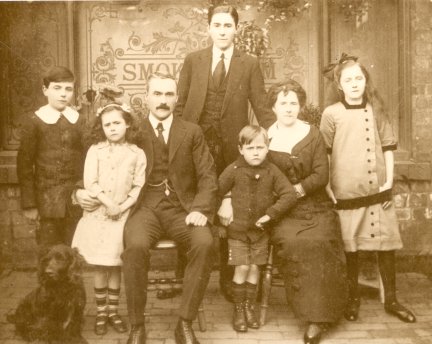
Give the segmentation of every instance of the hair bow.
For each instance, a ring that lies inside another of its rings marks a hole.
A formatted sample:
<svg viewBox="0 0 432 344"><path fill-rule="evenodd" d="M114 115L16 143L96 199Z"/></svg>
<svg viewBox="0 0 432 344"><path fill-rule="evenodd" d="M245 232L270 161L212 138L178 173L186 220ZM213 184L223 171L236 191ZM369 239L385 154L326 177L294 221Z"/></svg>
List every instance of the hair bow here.
<svg viewBox="0 0 432 344"><path fill-rule="evenodd" d="M131 111L129 106L125 103L121 103L111 102L113 103L109 103L102 107L98 108L96 115L98 118L103 112L103 111L109 107L115 107L120 109L128 113L132 112Z"/></svg>
<svg viewBox="0 0 432 344"><path fill-rule="evenodd" d="M325 67L323 71L323 75L327 78L332 81L334 81L334 71L336 67L345 63L350 60L356 62L358 59L358 57L346 54L347 53L342 53L341 57L340 58L336 63L332 63Z"/></svg>

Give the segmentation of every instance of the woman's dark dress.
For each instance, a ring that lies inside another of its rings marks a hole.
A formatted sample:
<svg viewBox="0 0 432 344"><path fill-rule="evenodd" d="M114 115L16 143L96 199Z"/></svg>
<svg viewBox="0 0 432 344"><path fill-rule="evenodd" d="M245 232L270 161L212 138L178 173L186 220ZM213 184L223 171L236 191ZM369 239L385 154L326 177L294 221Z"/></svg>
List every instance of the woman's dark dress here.
<svg viewBox="0 0 432 344"><path fill-rule="evenodd" d="M290 154L283 152L269 151L270 160L284 172L293 184L301 183L306 195L299 199L297 203L274 228L271 240L275 246L277 254L281 261L281 272L284 277L287 298L297 318L310 322L337 322L342 315L346 304L347 294L345 260L338 216L325 192L325 187L328 181L329 171L326 149L320 133L316 128L312 127L307 136L297 143Z"/></svg>

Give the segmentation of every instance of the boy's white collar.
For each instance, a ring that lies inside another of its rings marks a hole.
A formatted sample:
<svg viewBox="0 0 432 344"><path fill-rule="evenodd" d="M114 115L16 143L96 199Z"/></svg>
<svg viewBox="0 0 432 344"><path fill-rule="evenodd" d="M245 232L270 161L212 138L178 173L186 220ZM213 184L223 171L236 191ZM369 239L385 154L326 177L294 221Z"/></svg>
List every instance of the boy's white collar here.
<svg viewBox="0 0 432 344"><path fill-rule="evenodd" d="M36 111L35 113L41 120L47 124L55 124L58 120L60 117L60 113L64 115L64 116L71 124L75 124L78 120L79 116L79 113L75 110L70 107L66 107L63 111L60 112L52 107L48 104L44 106L43 106Z"/></svg>

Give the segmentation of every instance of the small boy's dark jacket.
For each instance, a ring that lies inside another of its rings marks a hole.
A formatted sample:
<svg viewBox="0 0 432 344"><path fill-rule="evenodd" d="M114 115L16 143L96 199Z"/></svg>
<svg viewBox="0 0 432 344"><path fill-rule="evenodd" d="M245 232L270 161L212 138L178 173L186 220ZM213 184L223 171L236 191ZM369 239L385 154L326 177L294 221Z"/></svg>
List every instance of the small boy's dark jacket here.
<svg viewBox="0 0 432 344"><path fill-rule="evenodd" d="M265 232L255 226L256 221L266 214L270 217L272 223L280 219L296 202L295 190L285 175L273 164L265 160L260 166L250 166L241 155L237 160L226 168L219 178L219 191L221 198L231 190L232 205L233 207L233 221L228 228L228 234L229 238L245 241L248 239L253 242L258 240Z"/></svg>
<svg viewBox="0 0 432 344"><path fill-rule="evenodd" d="M37 208L41 217L61 218L66 216L67 210L71 205L71 193L75 186L76 182L82 179L85 154L85 149L82 138L84 126L84 119L81 115L76 123L72 124L66 118L60 118L55 124L48 124L41 120L36 114L32 114L24 122L21 129L21 143L17 158L17 171L21 192L21 205L23 209Z"/></svg>

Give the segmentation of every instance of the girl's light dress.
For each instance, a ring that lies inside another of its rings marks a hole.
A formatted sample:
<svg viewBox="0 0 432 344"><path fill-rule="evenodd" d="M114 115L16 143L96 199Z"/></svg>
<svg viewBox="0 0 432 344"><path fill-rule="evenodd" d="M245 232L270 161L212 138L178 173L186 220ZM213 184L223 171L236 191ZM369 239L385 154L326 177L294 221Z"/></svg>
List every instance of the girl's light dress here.
<svg viewBox="0 0 432 344"><path fill-rule="evenodd" d="M100 192L104 192L107 196L120 204L130 197L136 200L145 181L146 157L144 151L131 143L113 144L106 141L91 146L87 154L84 171L84 187L92 197L96 197ZM89 264L109 266L120 266L122 262L120 256L123 250L123 230L129 211L122 214L119 220L111 220L106 215L106 207L102 205L92 212L85 211L77 226L71 247L77 247Z"/></svg>
<svg viewBox="0 0 432 344"><path fill-rule="evenodd" d="M379 196L379 187L385 183L386 173L384 151L396 149L397 145L390 123L385 119L376 120L371 104L365 102L360 105L349 105L344 101L332 105L326 108L322 116L320 129L323 135L328 151L331 155L330 174L331 186L336 198L339 202L349 200L356 204L360 202L373 203L369 201ZM386 209L382 208L382 202L370 204L352 209L338 209L344 243L345 251L354 252L358 250L394 250L402 247L397 218L393 205Z"/></svg>

